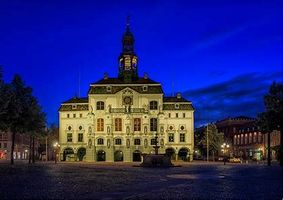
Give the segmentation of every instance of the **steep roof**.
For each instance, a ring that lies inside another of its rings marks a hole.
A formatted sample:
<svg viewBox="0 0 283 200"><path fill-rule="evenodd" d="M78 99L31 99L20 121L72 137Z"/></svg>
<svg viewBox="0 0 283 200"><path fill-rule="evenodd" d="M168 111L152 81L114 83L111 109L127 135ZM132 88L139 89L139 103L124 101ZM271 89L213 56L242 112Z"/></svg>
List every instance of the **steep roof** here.
<svg viewBox="0 0 283 200"><path fill-rule="evenodd" d="M163 101L164 103L169 102L186 102L191 103L191 101L189 101L182 97L163 97Z"/></svg>
<svg viewBox="0 0 283 200"><path fill-rule="evenodd" d="M72 98L64 102L62 102L62 104L77 103L88 103L88 97L83 97L81 98L75 97Z"/></svg>
<svg viewBox="0 0 283 200"><path fill-rule="evenodd" d="M91 84L92 85L96 84L97 85L102 84L100 85L107 84L159 84L159 83L148 78L147 79L139 77L137 80L134 80L130 83L126 83L122 80L118 78L112 78L102 79L98 81Z"/></svg>

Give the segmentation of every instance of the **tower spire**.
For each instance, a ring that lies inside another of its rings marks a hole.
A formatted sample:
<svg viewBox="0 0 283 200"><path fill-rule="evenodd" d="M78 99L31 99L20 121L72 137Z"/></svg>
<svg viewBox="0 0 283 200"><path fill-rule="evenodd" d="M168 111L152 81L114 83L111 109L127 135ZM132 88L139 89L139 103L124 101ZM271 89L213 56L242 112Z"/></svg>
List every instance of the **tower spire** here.
<svg viewBox="0 0 283 200"><path fill-rule="evenodd" d="M134 51L134 37L130 30L130 17L128 14L126 21L126 30L124 34L123 33L122 44L122 51L119 57L119 78L123 80L125 82L131 82L136 79L138 79L137 66L137 59L138 59Z"/></svg>

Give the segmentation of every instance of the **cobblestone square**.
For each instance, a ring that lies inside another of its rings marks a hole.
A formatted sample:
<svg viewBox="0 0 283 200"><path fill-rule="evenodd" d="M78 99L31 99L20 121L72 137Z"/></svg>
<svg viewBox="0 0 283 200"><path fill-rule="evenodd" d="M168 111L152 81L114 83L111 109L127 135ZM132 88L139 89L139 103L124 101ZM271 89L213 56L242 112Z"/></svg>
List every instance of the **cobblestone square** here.
<svg viewBox="0 0 283 200"><path fill-rule="evenodd" d="M4 163L0 163L0 199L105 199L282 199L283 195L283 169L276 165L269 167L264 165L248 164L232 164L212 163L208 164L203 162L183 163L176 163L181 165L181 167L165 168L147 168L135 167L136 163L60 163L56 164L49 162L47 163L39 162L34 165L30 165L23 163L16 163L14 167Z"/></svg>

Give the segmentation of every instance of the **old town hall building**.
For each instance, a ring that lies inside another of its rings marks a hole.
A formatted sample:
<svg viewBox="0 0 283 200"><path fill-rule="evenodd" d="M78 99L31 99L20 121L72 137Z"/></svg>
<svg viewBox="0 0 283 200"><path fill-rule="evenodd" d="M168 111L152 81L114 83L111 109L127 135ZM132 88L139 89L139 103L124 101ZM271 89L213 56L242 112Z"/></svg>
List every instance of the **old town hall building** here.
<svg viewBox="0 0 283 200"><path fill-rule="evenodd" d="M126 162L141 161L141 154L149 154L154 152L155 137L157 136L158 146L160 146L159 153L165 153L169 155L175 160L184 160L191 161L194 147L194 110L191 102L185 99L179 94L173 97L165 97L161 84L152 80L146 75L142 77L138 77L138 58L134 50L134 39L128 24L122 40L122 52L119 57L118 77L110 78L105 74L103 79L90 84L87 98L78 98L76 97L62 103L59 112L59 145L60 143L59 155L61 161L102 161L111 162L122 161Z"/></svg>

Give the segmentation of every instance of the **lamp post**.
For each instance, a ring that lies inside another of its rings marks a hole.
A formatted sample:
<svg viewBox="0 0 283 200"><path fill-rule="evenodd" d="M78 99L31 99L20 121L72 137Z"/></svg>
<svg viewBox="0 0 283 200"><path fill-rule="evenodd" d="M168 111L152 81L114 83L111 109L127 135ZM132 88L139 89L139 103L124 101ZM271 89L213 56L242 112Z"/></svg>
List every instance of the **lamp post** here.
<svg viewBox="0 0 283 200"><path fill-rule="evenodd" d="M54 142L53 148L54 146L55 160L55 165L57 162L57 157L58 151L60 147L60 146L57 141L55 144Z"/></svg>
<svg viewBox="0 0 283 200"><path fill-rule="evenodd" d="M223 159L224 163L225 166L227 160L226 153L227 151L228 153L229 146L230 148L229 144L223 143L221 146L224 157Z"/></svg>

